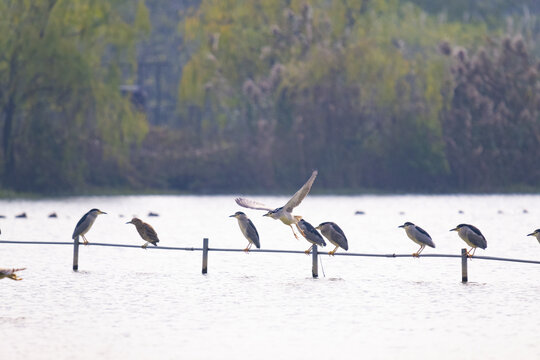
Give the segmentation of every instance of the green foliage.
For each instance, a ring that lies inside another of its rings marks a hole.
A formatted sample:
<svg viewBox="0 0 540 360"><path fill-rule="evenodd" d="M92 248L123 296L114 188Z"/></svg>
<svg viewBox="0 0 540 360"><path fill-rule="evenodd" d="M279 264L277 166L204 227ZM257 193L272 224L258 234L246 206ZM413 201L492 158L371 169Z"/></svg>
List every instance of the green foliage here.
<svg viewBox="0 0 540 360"><path fill-rule="evenodd" d="M92 171L99 174L99 168L89 168L88 159L92 156L94 163L113 161L121 166L128 153L130 144L142 140L147 128L144 117L134 112L128 99L121 96L119 89L121 82L118 64L132 57L136 37L145 25L144 2L139 4L136 26L126 23L117 11L120 1L86 1L37 0L33 1L3 1L0 6L0 88L6 89L0 93L0 117L3 133L3 183L18 190L63 191L75 188L87 180Z"/></svg>
<svg viewBox="0 0 540 360"><path fill-rule="evenodd" d="M219 132L223 144L233 143L250 155L248 159L255 181L270 184L278 171L290 177L300 170L304 172L316 167L325 172L356 175L331 179L336 187L359 187L364 186L421 188L428 180L446 175L449 171L439 116L450 100L443 97L448 62L438 53L437 44L443 38L468 44L477 40L485 34L485 27L469 25L465 28L430 17L414 6L391 1L359 2L314 0L298 2L259 1L246 3L240 2L204 1L194 15L185 20L185 32L200 46L185 68L179 94L181 106L184 110L200 108L195 114L211 126L203 127L202 138L214 138L216 129L225 128ZM397 175L404 172L418 175L405 180ZM225 115L227 120L218 122Z"/></svg>

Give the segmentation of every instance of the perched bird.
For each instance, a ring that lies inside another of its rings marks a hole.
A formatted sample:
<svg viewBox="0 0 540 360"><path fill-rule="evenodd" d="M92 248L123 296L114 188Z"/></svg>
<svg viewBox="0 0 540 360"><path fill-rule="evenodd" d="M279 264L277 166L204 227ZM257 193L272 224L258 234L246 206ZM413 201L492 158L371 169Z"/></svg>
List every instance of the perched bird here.
<svg viewBox="0 0 540 360"><path fill-rule="evenodd" d="M399 228L404 228L408 237L420 246L420 248L417 252L412 254L413 256L418 257L421 252L422 252L426 245L435 248L435 245L430 236L425 230L418 226L410 222L405 222L404 224L399 226Z"/></svg>
<svg viewBox="0 0 540 360"><path fill-rule="evenodd" d="M236 198L235 200L237 204L243 207L259 210L264 210L269 211L264 216L270 217L276 220L281 220L285 225L289 225L296 239L299 239L292 226L292 225L297 223L298 221L292 214L293 209L299 205L309 192L318 173L316 169L307 181L293 196L283 207L272 209L261 203L243 198Z"/></svg>
<svg viewBox="0 0 540 360"><path fill-rule="evenodd" d="M27 268L14 268L10 269L4 268L0 268L0 279L7 278L5 277L18 281L23 279L18 277L17 278L16 272L19 271L25 270Z"/></svg>
<svg viewBox="0 0 540 360"><path fill-rule="evenodd" d="M89 211L85 214L82 217L77 224L72 235L72 239L75 239L78 235L82 236L85 245L89 244L86 238L85 235L90 229L94 223L98 215L103 214L107 214L99 209L94 208Z"/></svg>
<svg viewBox="0 0 540 360"><path fill-rule="evenodd" d="M298 220L296 224L298 229L306 239L306 240L312 244L309 249L304 252L309 255L313 247L317 245L324 247L326 244L322 236L311 224L304 220L299 216L297 216Z"/></svg>
<svg viewBox="0 0 540 360"><path fill-rule="evenodd" d="M248 252L254 244L256 248L260 248L260 244L259 235L252 221L247 217L245 213L239 211L234 214L228 217L235 217L237 220L242 233L249 242L247 246L243 251Z"/></svg>
<svg viewBox="0 0 540 360"><path fill-rule="evenodd" d="M487 249L487 241L479 229L472 225L468 224L460 224L455 228L449 231L457 231L460 238L466 242L471 248L467 253L469 257L473 257L476 249L478 246L482 249Z"/></svg>
<svg viewBox="0 0 540 360"><path fill-rule="evenodd" d="M535 229L533 233L526 235L528 236L532 236L536 237L536 238L540 244L540 229Z"/></svg>
<svg viewBox="0 0 540 360"><path fill-rule="evenodd" d="M348 242L346 237L344 233L340 227L336 224L332 222L324 222L315 228L321 231L321 232L332 244L336 246L335 249L329 252L329 255L334 255L339 247L343 248L344 250L348 250Z"/></svg>
<svg viewBox="0 0 540 360"><path fill-rule="evenodd" d="M136 228L142 239L147 242L141 248L146 249L149 243L150 243L156 246L159 241L156 231L154 230L152 226L135 217L130 221L125 224L133 224Z"/></svg>

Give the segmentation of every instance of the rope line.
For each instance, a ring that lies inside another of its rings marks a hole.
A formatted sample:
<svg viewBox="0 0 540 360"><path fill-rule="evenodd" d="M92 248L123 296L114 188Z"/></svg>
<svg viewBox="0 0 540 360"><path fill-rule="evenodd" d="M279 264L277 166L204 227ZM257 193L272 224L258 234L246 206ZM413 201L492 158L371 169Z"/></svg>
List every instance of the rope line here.
<svg viewBox="0 0 540 360"><path fill-rule="evenodd" d="M413 254L380 254L358 253L336 253L335 256L371 257L396 258L413 257ZM0 243L9 244L47 245L68 245L73 246L74 242L29 241L22 241L0 240ZM525 263L540 264L540 261L497 257L485 256L474 256L472 259ZM260 249L250 250L250 253L275 253L298 254L305 254L305 251L288 250ZM173 247L159 246L157 247L149 247L146 249L157 250L197 251L202 251L204 248L196 247ZM115 247L132 248L141 248L141 246L136 245L101 243L90 243L87 245L80 243L80 247L93 246ZM461 255L449 254L422 254L418 257L451 258L461 258ZM209 246L208 251L223 252L244 252L244 249L218 248L210 248ZM318 255L329 255L327 253L319 252Z"/></svg>

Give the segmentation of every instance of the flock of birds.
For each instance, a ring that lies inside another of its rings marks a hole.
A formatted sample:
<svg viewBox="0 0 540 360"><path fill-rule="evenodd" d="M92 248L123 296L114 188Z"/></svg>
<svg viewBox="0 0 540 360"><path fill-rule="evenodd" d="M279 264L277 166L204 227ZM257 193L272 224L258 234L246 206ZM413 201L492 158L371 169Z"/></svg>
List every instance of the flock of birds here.
<svg viewBox="0 0 540 360"><path fill-rule="evenodd" d="M339 248L348 251L348 240L342 229L335 222L324 222L314 227L300 216L292 214L294 208L298 206L308 194L318 173L315 169L307 181L292 197L284 206L274 209L256 201L244 198L235 198L236 203L245 208L268 211L263 215L280 221L290 227L296 239L300 239L292 226L295 225L298 231L312 245L304 252L309 255L314 246L326 246L323 236L336 247L327 253L332 256ZM469 257L473 257L477 248L487 249L487 240L478 228L469 224L460 224L449 231L456 231L459 237L472 248L466 252ZM235 217L242 233L249 242L244 251L249 252L252 246L260 249L260 241L258 232L253 223L244 212L239 211L229 217ZM411 255L418 257L427 245L435 249L435 244L429 234L422 228L410 222L406 222L398 228L403 228L409 238L421 247ZM73 241L79 236L83 237L83 242L86 246L88 242L85 235L91 228L98 216L107 213L95 208L84 214L75 227L72 237ZM150 244L156 246L159 241L158 235L152 226L135 217L125 224L133 224L141 237L146 243L141 246L145 249ZM14 280L22 280L15 273L26 268L14 268L10 269L0 268L0 279L7 278ZM526 236L534 236L540 244L540 228Z"/></svg>
<svg viewBox="0 0 540 360"><path fill-rule="evenodd" d="M348 241L345 234L339 226L332 222L324 222L315 227L301 217L292 214L293 209L308 195L318 173L315 169L307 181L283 207L273 209L255 201L243 198L238 198L234 201L239 205L246 208L268 211L265 215L282 222L286 225L290 226L295 237L299 239L292 226L294 224L305 239L313 245L305 251L308 255L315 245L326 246L324 239L318 231L336 247L328 253L333 256L338 249L348 250ZM469 224L460 224L449 231L457 231L459 237L465 241L471 248L467 253L469 257L474 256L476 248L487 249L487 241L478 228ZM435 248L435 244L429 234L422 228L410 222L398 226L404 229L408 237L420 246L419 250L411 255L418 257L426 246ZM230 216L237 218L241 230L249 243L244 251L249 251L253 244L260 249L260 242L258 233L253 223L244 213L239 211ZM536 229L531 235L536 237L540 243L540 229Z"/></svg>

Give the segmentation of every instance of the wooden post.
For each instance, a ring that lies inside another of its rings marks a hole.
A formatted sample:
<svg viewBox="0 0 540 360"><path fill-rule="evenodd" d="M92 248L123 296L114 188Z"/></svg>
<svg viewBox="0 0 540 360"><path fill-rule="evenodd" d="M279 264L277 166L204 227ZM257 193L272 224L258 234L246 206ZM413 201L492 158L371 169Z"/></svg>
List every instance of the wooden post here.
<svg viewBox="0 0 540 360"><path fill-rule="evenodd" d="M312 250L312 274L313 278L318 278L318 248L316 244L314 244Z"/></svg>
<svg viewBox="0 0 540 360"><path fill-rule="evenodd" d="M468 281L467 264L468 256L467 251L466 249L462 249L461 251L461 255L462 263L461 261L462 275L462 283L467 283Z"/></svg>
<svg viewBox="0 0 540 360"><path fill-rule="evenodd" d="M78 264L79 246L79 236L76 236L74 240L74 244L73 261L73 271L78 271Z"/></svg>
<svg viewBox="0 0 540 360"><path fill-rule="evenodd" d="M207 274L208 255L208 238L204 238L203 241L203 247L202 270L202 274Z"/></svg>

